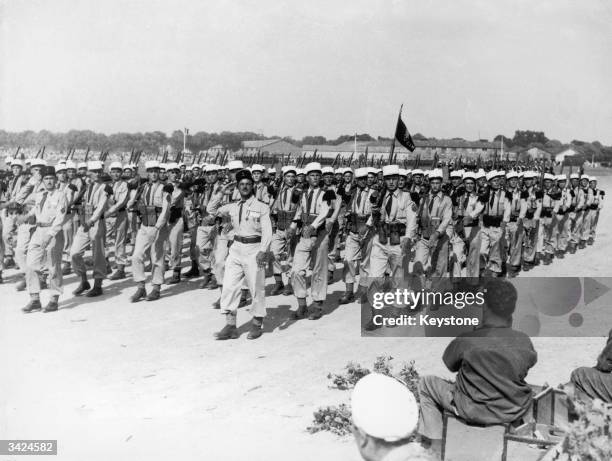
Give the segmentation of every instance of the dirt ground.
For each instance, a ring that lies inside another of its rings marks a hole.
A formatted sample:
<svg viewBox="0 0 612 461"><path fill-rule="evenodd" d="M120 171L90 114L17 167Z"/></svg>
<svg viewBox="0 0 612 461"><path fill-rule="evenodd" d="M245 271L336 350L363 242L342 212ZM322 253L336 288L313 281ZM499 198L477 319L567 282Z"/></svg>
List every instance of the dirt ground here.
<svg viewBox="0 0 612 461"><path fill-rule="evenodd" d="M22 315L20 308L27 303L27 294L17 293L10 282L14 273L6 271L4 285L0 285L0 423L0 439L58 439L58 460L90 460L177 459L190 460L360 460L351 437L342 438L326 433L312 435L306 432L314 410L323 405L348 402L349 393L328 388L327 372L340 371L349 360L370 366L377 355L390 354L398 364L414 359L420 373L450 376L440 358L449 338L361 338L360 333L360 311L358 303L341 306L316 322L305 320L293 323L288 321L289 309L296 309L295 297L268 297L269 315L264 336L256 341L247 341L245 333L235 341L217 342L212 336L225 322L220 313L210 308L219 293L197 289L198 280L165 287L161 301L128 303L134 289L131 280L105 283L105 296L94 299L74 299L70 293L76 285L75 276L69 276L59 313ZM573 367L593 364L606 339L602 337L586 338L534 338L539 357L527 380L535 384L566 382ZM609 208L602 211L595 245L548 267L535 267L530 276L611 276L612 217ZM336 306L344 285L339 281L330 287L330 306ZM589 307L607 311L609 296L594 301ZM611 192L612 177L600 177L600 187ZM601 332L612 326L609 315L601 322ZM247 322L247 313L240 310L239 323Z"/></svg>

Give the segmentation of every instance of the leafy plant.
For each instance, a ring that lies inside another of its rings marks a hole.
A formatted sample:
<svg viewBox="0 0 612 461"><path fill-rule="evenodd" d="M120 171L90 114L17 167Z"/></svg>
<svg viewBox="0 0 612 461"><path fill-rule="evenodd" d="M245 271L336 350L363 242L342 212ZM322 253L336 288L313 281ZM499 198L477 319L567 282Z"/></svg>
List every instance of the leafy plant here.
<svg viewBox="0 0 612 461"><path fill-rule="evenodd" d="M612 459L612 405L603 403L601 400L594 400L593 402L586 404L575 402L575 410L578 415L578 420L573 423L567 435L562 444L561 451L563 455L558 459L577 459L583 461L602 461Z"/></svg>
<svg viewBox="0 0 612 461"><path fill-rule="evenodd" d="M343 436L351 433L351 413L349 407L345 404L341 404L338 406L329 406L320 408L314 412L314 420L311 427L310 425L306 430L311 433L315 433L321 431L328 431Z"/></svg>

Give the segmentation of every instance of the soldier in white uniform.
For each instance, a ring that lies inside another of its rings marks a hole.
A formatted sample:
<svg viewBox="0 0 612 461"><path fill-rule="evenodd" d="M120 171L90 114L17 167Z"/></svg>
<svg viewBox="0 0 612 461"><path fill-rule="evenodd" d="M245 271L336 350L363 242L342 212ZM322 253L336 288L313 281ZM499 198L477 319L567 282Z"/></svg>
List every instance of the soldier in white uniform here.
<svg viewBox="0 0 612 461"><path fill-rule="evenodd" d="M112 235L114 234L114 245L115 261L117 268L115 272L110 276L110 280L120 280L125 278L125 267L127 263L127 258L126 249L128 229L128 220L127 205L129 198L129 190L127 182L122 178L123 172L123 165L119 162L113 162L110 166L110 173L113 181L112 186L113 193L109 208L105 213L107 232L107 240L111 240Z"/></svg>
<svg viewBox="0 0 612 461"><path fill-rule="evenodd" d="M318 162L310 162L305 168L309 189L303 193L294 220L289 228L289 237L293 236L300 220L302 226L301 237L296 247L291 278L294 293L298 301L298 309L294 314L294 318L300 319L309 311L309 319L317 321L323 314L323 304L327 296L328 242L328 236L325 226L326 221L332 211L331 202L335 200L335 194L331 191L323 191L319 186L322 168ZM312 267L311 292L313 303L309 310L306 302L307 289L306 278L307 271Z"/></svg>
<svg viewBox="0 0 612 461"><path fill-rule="evenodd" d="M169 237L168 235L170 254L170 267L173 271L173 275L169 283L174 284L179 283L181 279L181 261L183 241L184 225L183 215L185 195L184 191L179 180L180 169L178 163L167 163L168 181L173 187L171 198L169 217L168 223L169 227Z"/></svg>
<svg viewBox="0 0 612 461"><path fill-rule="evenodd" d="M49 271L49 288L51 292L51 299L45 307L44 312L58 311L58 300L62 290L62 273L61 266L64 241L63 226L66 219L67 205L67 198L63 191L56 188L56 175L54 167L44 167L42 174L44 190L36 194L35 204L28 214L28 218L33 218L35 222L35 228L29 243L26 260L26 279L27 289L30 295L30 303L22 309L24 313L30 313L41 309L40 293L41 289L40 278L43 266Z"/></svg>
<svg viewBox="0 0 612 461"><path fill-rule="evenodd" d="M524 232L523 231L523 221L525 217L527 209L527 203L518 184L519 180L518 172L511 171L506 174L506 193L510 202L510 220L506 227L505 240L507 248L507 260L506 264L508 277L511 278L515 277L521 271Z"/></svg>
<svg viewBox="0 0 612 461"><path fill-rule="evenodd" d="M578 246L581 250L585 248L590 234L591 222L594 215L592 212L591 207L594 201L593 189L589 187L590 179L588 175L585 174L581 176L580 183L580 188L582 189L584 197L583 212L582 210L583 215L581 227L579 229L579 239Z"/></svg>
<svg viewBox="0 0 612 461"><path fill-rule="evenodd" d="M266 168L261 165L255 164L251 167L251 171L254 183L254 194L256 199L268 205L271 205L272 199L270 193L266 184L262 180L262 175Z"/></svg>
<svg viewBox="0 0 612 461"><path fill-rule="evenodd" d="M479 197L484 201L484 209L482 217L483 226L482 231L480 254L483 261L483 268L487 275L500 275L502 272L502 266L505 261L505 247L503 243L506 227L510 220L511 210L512 205L508 195L504 189L500 186L500 179L505 174L501 171L492 170L487 175L487 179L489 183L489 189Z"/></svg>
<svg viewBox="0 0 612 461"><path fill-rule="evenodd" d="M590 207L591 211L593 214L587 244L592 245L596 236L596 230L599 218L600 211L603 206L603 202L605 195L605 191L597 189L597 178L593 176L590 176L590 186L593 191L593 201Z"/></svg>
<svg viewBox="0 0 612 461"><path fill-rule="evenodd" d="M103 164L101 161L91 161L86 165L91 181L87 186L83 198L83 202L79 217L79 225L70 251L73 270L82 280L73 293L76 297L87 291L85 296L94 297L102 295L102 282L107 274L107 268L105 254L106 225L104 216L108 203L108 199L112 194L112 188L102 181ZM93 269L94 285L92 289L87 279L87 269L83 257L87 246L91 246L94 267Z"/></svg>
<svg viewBox="0 0 612 461"><path fill-rule="evenodd" d="M272 228L269 211L269 206L256 199L253 195L253 181L251 173L247 170L241 170L236 175L237 186L240 196L240 201L221 206L218 211L218 215L229 215L234 232L233 241L226 260L221 299L221 310L226 316L226 326L215 335L218 340L233 339L238 338L238 331L236 325L237 310L240 302L242 279L246 280L247 285L253 296L250 312L252 316L251 327L247 339L257 339L263 332L263 320L266 314L265 299L265 269L268 259L268 254L272 239Z"/></svg>
<svg viewBox="0 0 612 461"><path fill-rule="evenodd" d="M136 207L141 223L137 233L132 260L133 278L137 285L137 289L131 298L131 302L136 302L145 298L149 301L159 300L161 287L164 281L164 245L168 235L168 221L170 209L170 199L173 189L172 185L165 185L161 183L159 162L153 160L146 162L145 167L150 181L142 186L132 203L128 203L128 208ZM152 291L147 295L145 286L146 282L145 267L145 255L149 250L152 264Z"/></svg>
<svg viewBox="0 0 612 461"><path fill-rule="evenodd" d="M14 206L5 208L1 210L2 228L2 239L4 252L0 261L0 269L15 267L14 254L15 232L15 223L17 211ZM24 160L14 159L11 163L11 170L14 177L9 181L5 195L5 201L8 204L16 204L15 200L19 194L20 190L27 185L28 180L24 172Z"/></svg>

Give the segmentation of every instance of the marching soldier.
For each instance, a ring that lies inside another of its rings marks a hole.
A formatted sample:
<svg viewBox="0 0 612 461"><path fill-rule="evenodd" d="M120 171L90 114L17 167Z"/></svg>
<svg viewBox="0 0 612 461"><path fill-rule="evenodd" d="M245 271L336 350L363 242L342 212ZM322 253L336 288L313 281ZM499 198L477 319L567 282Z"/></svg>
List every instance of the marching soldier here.
<svg viewBox="0 0 612 461"><path fill-rule="evenodd" d="M160 180L160 171L159 162L153 160L145 163L149 181L141 187L133 201L127 204L131 208L135 206L141 221L136 238L132 260L132 268L134 281L137 285L137 289L130 299L132 303L145 298L149 301L159 300L161 287L164 281L164 246L169 233L168 222L170 207L170 199L173 189L173 185L164 185ZM152 267L152 291L147 295L145 286L146 281L144 256L149 250Z"/></svg>
<svg viewBox="0 0 612 461"><path fill-rule="evenodd" d="M298 308L293 316L296 320L308 314L310 320L318 320L323 314L323 306L327 293L328 246L329 236L326 231L325 224L331 209L330 202L335 201L335 195L332 190L324 192L319 186L322 169L320 163L312 162L306 165L305 171L309 187L302 195L294 220L289 228L289 237L293 236L300 220L301 224L301 238L296 245L291 278L294 293L298 301ZM306 298L307 293L306 274L312 266L311 291L313 302L310 308L307 307Z"/></svg>
<svg viewBox="0 0 612 461"><path fill-rule="evenodd" d="M537 190L534 184L537 173L533 171L526 171L523 176L524 188L521 197L526 200L526 210L525 217L523 221L524 237L523 262L523 270L527 271L534 267L536 263L537 242L538 234L539 222L542 206L542 199L543 195L542 191Z"/></svg>
<svg viewBox="0 0 612 461"><path fill-rule="evenodd" d="M368 224L372 210L372 202L371 198L374 190L367 186L368 168L358 168L355 173L356 188L349 201L346 219L348 230L346 234L346 240L344 257L343 276L346 287L345 293L340 299L340 304L352 303L355 299L354 288L358 267L360 280L357 298L359 299L367 293L367 284L368 277L367 268L363 263L366 253L369 254L368 248L371 244L371 233Z"/></svg>
<svg viewBox="0 0 612 461"><path fill-rule="evenodd" d="M582 220L582 224L579 230L579 242L578 247L583 250L586 246L590 235L590 231L593 214L591 208L594 201L594 197L593 190L590 186L590 179L588 175L584 174L580 180L580 187L582 190L584 198L584 202L582 208L582 212L583 216Z"/></svg>
<svg viewBox="0 0 612 461"><path fill-rule="evenodd" d="M105 247L106 229L104 213L107 208L109 195L110 197L113 191L111 187L103 182L103 161L90 161L87 165L90 181L84 194L82 206L79 210L79 225L70 252L73 271L81 278L81 282L73 293L76 297L86 292L85 297L96 297L102 295L102 282L107 274L107 268L105 254ZM87 278L87 269L83 258L85 250L91 245L93 260L93 269L94 285L92 289Z"/></svg>
<svg viewBox="0 0 612 461"><path fill-rule="evenodd" d="M325 225L326 231L328 235L328 246L329 250L328 257L328 285L333 284L334 280L335 266L335 262L336 256L339 251L336 239L339 229L338 219L342 203L342 197L337 191L342 188L342 183L337 186L333 185L334 177L334 171L332 167L322 167L322 189L325 191L332 191L335 195L335 200L331 203L332 207L331 214L327 219ZM346 170L344 174L349 173Z"/></svg>
<svg viewBox="0 0 612 461"><path fill-rule="evenodd" d="M557 182L557 186L560 192L559 206L557 210L556 225L556 243L555 241L556 251L555 256L560 259L563 259L567 250L570 231L571 229L571 221L569 217L572 199L568 188L567 187L567 175L561 174L556 176Z"/></svg>
<svg viewBox="0 0 612 461"><path fill-rule="evenodd" d="M61 191L65 196L67 209L62 231L64 245L62 253L62 275L66 275L63 273L66 265L70 266L69 258L69 254L73 239L73 219L71 206L77 194L78 190L76 186L70 182L67 173L67 166L65 162L60 162L55 167L55 171L57 179L56 184L57 189Z"/></svg>
<svg viewBox="0 0 612 461"><path fill-rule="evenodd" d="M575 254L579 241L580 236L579 233L582 226L583 212L582 212L585 200L584 193L580 185L580 175L576 173L572 173L570 176L570 184L569 191L571 198L570 215L569 213L570 224L570 228L568 250L570 254Z"/></svg>
<svg viewBox="0 0 612 461"><path fill-rule="evenodd" d="M44 313L58 311L58 300L62 291L62 253L64 245L63 225L66 218L67 206L67 198L63 191L56 188L56 173L54 167L45 167L42 172L43 183L44 189L36 194L35 204L29 212L27 216L35 221L35 229L29 242L25 268L27 289L30 295L30 303L22 309L24 313L28 313L41 310L40 291L40 278L43 266L48 270L49 288L51 292L51 299L44 309Z"/></svg>
<svg viewBox="0 0 612 461"><path fill-rule="evenodd" d="M66 172L69 183L74 187L70 188L77 191L73 194L71 202L68 203L70 215L70 218L65 225L67 231L72 228L71 232L66 232L67 239L65 239L64 252L67 259L64 263L62 270L63 275L67 275L72 272L71 259L70 253L75 235L76 235L79 225L79 218L82 214L83 203L82 205L83 196L86 190L86 179L78 175L77 166L71 159L66 162Z"/></svg>
<svg viewBox="0 0 612 461"><path fill-rule="evenodd" d="M251 326L247 339L257 339L263 334L263 320L266 314L265 299L265 269L268 259L268 254L272 238L272 228L268 206L253 197L253 181L251 173L247 170L241 170L236 175L237 188L240 195L240 201L221 206L217 213L222 216L229 215L234 232L233 241L227 257L221 297L221 308L226 317L226 326L215 335L218 340L234 339L238 337L238 331L236 325L237 311L240 301L240 289L242 280L246 280L247 285L254 298L249 312L252 316Z"/></svg>
<svg viewBox="0 0 612 461"><path fill-rule="evenodd" d="M286 286L283 281L281 261L290 259L290 254L293 254L293 241L287 234L290 226L295 217L296 212L301 196L301 190L295 187L296 177L296 168L292 166L282 166L283 180L283 184L278 193L275 201L271 209L273 224L273 234L271 248L273 259L273 273L275 281L275 285L271 293L272 297L281 294L288 295L292 294L291 284L289 280Z"/></svg>
<svg viewBox="0 0 612 461"><path fill-rule="evenodd" d="M506 191L501 188L500 181L503 172L494 170L487 174L487 179L489 183L489 188L484 190L479 198L485 203L482 220L483 224L482 232L480 253L484 263L483 268L485 271L485 275L501 275L502 271L502 265L506 258L504 256L504 246L503 241L507 224L510 220L511 210L511 204L509 196Z"/></svg>
<svg viewBox="0 0 612 461"><path fill-rule="evenodd" d="M180 169L177 163L167 163L168 181L173 187L171 198L169 217L168 221L169 227L170 265L173 272L172 279L168 282L172 284L180 283L181 267L181 261L183 241L184 225L183 215L185 194L182 185L179 180Z"/></svg>
<svg viewBox="0 0 612 461"><path fill-rule="evenodd" d="M523 244L524 233L523 230L523 221L525 217L527 209L527 203L518 184L519 180L518 172L511 171L506 174L506 193L510 202L510 217L506 229L505 241L507 246L507 273L509 278L515 277L521 270Z"/></svg>
<svg viewBox="0 0 612 461"><path fill-rule="evenodd" d="M544 265L549 265L552 263L556 247L556 218L560 205L561 193L553 190L553 183L556 177L549 173L545 173L544 177L543 186L542 208L540 216L540 234L539 238L542 251Z"/></svg>
<svg viewBox="0 0 612 461"><path fill-rule="evenodd" d="M16 159L11 161L11 169L13 176L9 182L5 194L5 201L10 205L1 211L2 229L2 237L4 252L0 261L0 269L15 267L14 254L14 235L16 224L17 206L16 199L19 195L21 189L27 185L27 177L23 174L24 168L24 164L23 160Z"/></svg>
<svg viewBox="0 0 612 461"><path fill-rule="evenodd" d="M112 180L112 198L109 202L110 206L105 213L107 232L107 240L111 240L113 233L115 237L114 241L115 245L115 263L117 267L116 271L110 276L110 280L120 280L126 278L125 269L127 262L126 246L127 242L128 226L128 221L127 204L130 197L128 184L122 177L124 170L121 162L112 162L110 166L110 173Z"/></svg>
<svg viewBox="0 0 612 461"><path fill-rule="evenodd" d="M593 201L590 207L591 211L593 215L589 232L588 243L589 245L593 245L596 234L596 230L599 218L600 211L603 206L603 200L605 196L605 191L597 189L597 178L591 175L590 180L590 186L593 191Z"/></svg>
<svg viewBox="0 0 612 461"><path fill-rule="evenodd" d="M263 173L266 169L261 165L255 164L251 167L251 171L254 183L254 190L255 198L265 204L270 205L272 200L272 199L267 186L262 180Z"/></svg>

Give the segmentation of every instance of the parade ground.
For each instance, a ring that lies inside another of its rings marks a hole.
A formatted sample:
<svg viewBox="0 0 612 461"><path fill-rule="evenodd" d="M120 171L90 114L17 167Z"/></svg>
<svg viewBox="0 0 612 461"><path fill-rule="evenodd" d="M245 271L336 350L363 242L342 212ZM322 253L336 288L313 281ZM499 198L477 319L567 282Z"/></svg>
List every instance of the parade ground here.
<svg viewBox="0 0 612 461"><path fill-rule="evenodd" d="M328 372L339 372L351 360L370 367L377 356L391 355L398 366L413 359L420 374L435 374L451 377L440 357L451 338L362 338L360 332L360 305L355 303L337 307L344 288L339 264L323 318L317 321L290 321L290 311L297 307L295 296L268 297L264 336L254 342L246 339L247 325L242 326L238 340L216 341L212 335L224 325L224 317L210 307L220 292L198 289L199 279L164 286L161 301L130 304L129 299L135 288L131 279L104 283L104 296L92 299L72 297L71 291L76 287L76 275L67 276L59 312L24 314L20 310L28 301L27 293L14 291L14 270L5 271L4 284L0 286L0 356L2 367L0 385L0 433L3 439L58 439L58 460L289 460L360 460L351 437L340 437L327 433L310 434L305 429L311 424L313 412L322 406L348 402L349 393L329 388ZM554 385L566 382L575 366L592 366L606 338L533 338L539 360L528 376L529 383ZM537 266L528 276L573 276L606 277L612 275L612 212L604 203L594 245L547 266ZM612 191L612 177L595 170L601 190ZM239 326L250 320L243 308L238 313ZM268 278L268 292L274 281ZM48 297L42 293L43 306Z"/></svg>

